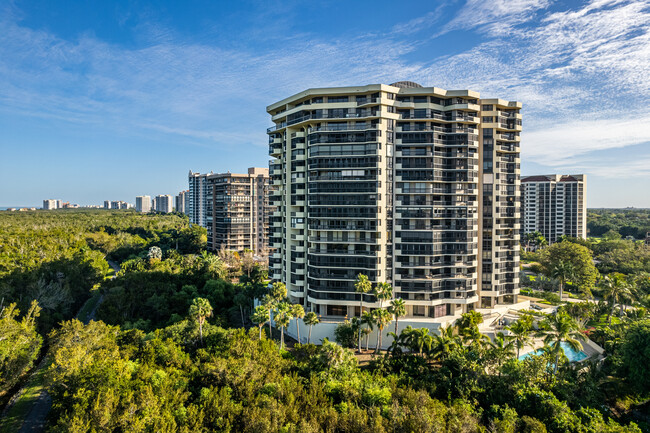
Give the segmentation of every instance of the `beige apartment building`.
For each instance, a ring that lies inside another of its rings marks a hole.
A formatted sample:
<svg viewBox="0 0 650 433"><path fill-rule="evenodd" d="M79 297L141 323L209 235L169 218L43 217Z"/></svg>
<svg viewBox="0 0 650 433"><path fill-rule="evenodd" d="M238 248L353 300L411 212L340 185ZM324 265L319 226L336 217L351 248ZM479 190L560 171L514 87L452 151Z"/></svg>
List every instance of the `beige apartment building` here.
<svg viewBox="0 0 650 433"><path fill-rule="evenodd" d="M268 216L270 211L268 194L269 190L269 170L265 168L257 168L253 167L245 174L226 173L210 174L206 176L205 186L207 199L205 204L206 222L208 233L208 248L217 251L223 249L238 251L250 249L257 255L268 256L269 223Z"/></svg>
<svg viewBox="0 0 650 433"><path fill-rule="evenodd" d="M571 175L538 175L521 177L523 234L539 231L551 243L558 241L563 235L581 238L587 238L587 209L586 198L587 176L583 174Z"/></svg>
<svg viewBox="0 0 650 433"><path fill-rule="evenodd" d="M520 228L519 147L521 124L520 103L498 99L482 99L477 91L423 87L413 82L400 82L389 85L379 84L354 87L309 89L266 107L275 125L268 129L271 185L271 237L270 278L286 283L290 299L323 316L358 316L360 295L355 293L354 282L359 273L367 275L373 283L387 282L393 285L395 296L406 300L409 318L441 318L457 315L470 309L517 302ZM372 295L364 295L364 307L380 306Z"/></svg>

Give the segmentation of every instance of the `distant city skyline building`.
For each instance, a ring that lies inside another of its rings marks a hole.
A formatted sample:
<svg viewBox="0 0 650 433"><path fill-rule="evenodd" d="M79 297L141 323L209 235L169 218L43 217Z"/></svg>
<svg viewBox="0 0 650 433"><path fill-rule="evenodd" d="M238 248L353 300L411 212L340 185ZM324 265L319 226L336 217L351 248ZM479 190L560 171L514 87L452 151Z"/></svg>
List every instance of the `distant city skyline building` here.
<svg viewBox="0 0 650 433"><path fill-rule="evenodd" d="M526 234L538 231L551 243L557 242L563 235L581 238L587 238L587 208L586 204L587 176L583 174L567 175L553 174L526 176L521 178L522 222L523 222L522 233Z"/></svg>
<svg viewBox="0 0 650 433"><path fill-rule="evenodd" d="M173 212L174 197L171 195L159 195L154 198L154 210L158 212L165 213L169 213Z"/></svg>
<svg viewBox="0 0 650 433"><path fill-rule="evenodd" d="M269 207L269 168L262 168L250 167L246 174L226 173L209 174L206 178L206 226L208 233L208 248L217 251L223 249L238 251L249 249L259 256L266 256L268 252L269 227L268 223Z"/></svg>
<svg viewBox="0 0 650 433"><path fill-rule="evenodd" d="M136 196L135 205L136 211L138 212L147 213L151 211L151 198L148 194L143 196Z"/></svg>
<svg viewBox="0 0 650 433"><path fill-rule="evenodd" d="M51 199L45 199L47 200L43 200L43 209L46 210L52 210L57 209L60 207L58 205L61 200Z"/></svg>
<svg viewBox="0 0 650 433"><path fill-rule="evenodd" d="M180 192L175 198L175 211L178 212L189 215L189 190L185 190Z"/></svg>
<svg viewBox="0 0 650 433"><path fill-rule="evenodd" d="M359 303L363 299L365 309L381 307L375 296L355 293L355 278L365 273L373 284L384 282L393 285L395 297L406 300L407 318L426 318L433 323L446 323L471 309L516 303L519 294L520 160L521 102L483 98L473 90L446 90L403 81L389 85L379 84L350 87L308 89L266 107L275 125L268 129L272 192L270 205L277 208L271 215L270 278L286 283L289 299L321 315L341 318L361 315Z"/></svg>
<svg viewBox="0 0 650 433"><path fill-rule="evenodd" d="M118 200L116 201L111 201L110 200L108 209L118 210L121 209L128 209L132 208L132 204L126 202L124 201ZM106 209L106 205L107 201L104 202L104 206Z"/></svg>

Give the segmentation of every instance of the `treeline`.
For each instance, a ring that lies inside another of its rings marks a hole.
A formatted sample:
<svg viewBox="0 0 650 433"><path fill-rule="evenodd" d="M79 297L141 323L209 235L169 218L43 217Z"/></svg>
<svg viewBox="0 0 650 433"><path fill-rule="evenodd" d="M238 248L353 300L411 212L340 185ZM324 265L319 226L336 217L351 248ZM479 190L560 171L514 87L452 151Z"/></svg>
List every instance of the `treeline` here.
<svg viewBox="0 0 650 433"><path fill-rule="evenodd" d="M203 344L198 335L198 321L190 319L151 333L134 330L125 331L95 321L86 326L76 321L67 322L51 334L53 363L48 370L48 387L53 398L52 431L61 432L79 431L272 432L483 432L641 432L634 424L623 426L604 417L598 409L580 406L581 399L593 392L589 369L563 367L554 375L545 357L533 357L522 362L497 356L494 351L479 352L474 345L456 345L435 365L416 352L394 351L372 363L370 368L360 369L353 352L327 340L322 346L298 345L290 352L280 351L275 343L265 337L259 338L257 330L225 329L207 323L203 324Z"/></svg>
<svg viewBox="0 0 650 433"><path fill-rule="evenodd" d="M647 232L650 232L650 209L589 209L587 213L587 220L588 236L593 237L600 237L611 231L619 233L623 237L631 236L637 239L644 239Z"/></svg>
<svg viewBox="0 0 650 433"><path fill-rule="evenodd" d="M135 262L148 255L148 248L155 245L162 254L199 254L206 245L206 229L189 226L188 218L177 215L142 215L131 211L72 210L68 211L0 212L0 403L5 400L7 392L38 357L46 334L59 323L75 316L82 306L109 276L108 258L120 262L128 258Z"/></svg>
<svg viewBox="0 0 650 433"><path fill-rule="evenodd" d="M259 265L253 265L249 275L244 273L238 279L242 283L233 283L232 270L216 255L209 253L182 255L171 249L157 257L154 246L145 257L138 257L123 262L119 273L116 278L102 285L103 301L97 312L97 318L110 324L150 331L176 323L185 317L193 299L206 298L215 309L216 322L223 326L236 325L243 326L252 308L253 299L261 297L265 291L266 269Z"/></svg>
<svg viewBox="0 0 650 433"><path fill-rule="evenodd" d="M43 310L38 322L39 329L47 331L59 321L71 318L91 295L91 290L103 281L109 270L106 258L120 262L131 256L145 253L150 246L155 245L165 251L178 246L179 253L198 253L205 247L206 237L205 229L198 227L190 227L187 218L176 215L144 215L131 211L76 210L57 212L42 211L28 212L0 212L0 297L6 304L15 302L21 311L27 311L31 302L35 299Z"/></svg>

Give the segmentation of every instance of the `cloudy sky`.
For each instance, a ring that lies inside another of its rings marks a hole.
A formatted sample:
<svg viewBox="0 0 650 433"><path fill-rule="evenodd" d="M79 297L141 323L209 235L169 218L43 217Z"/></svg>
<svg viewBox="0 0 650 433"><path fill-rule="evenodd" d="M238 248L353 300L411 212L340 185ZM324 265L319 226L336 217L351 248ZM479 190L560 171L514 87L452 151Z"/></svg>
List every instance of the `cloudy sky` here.
<svg viewBox="0 0 650 433"><path fill-rule="evenodd" d="M446 89L472 88L484 95L523 102L522 174L587 173L589 207L650 207L650 35L650 0L602 0L586 1L516 0L410 1L397 4L393 1L146 1L92 1L8 0L0 2L0 206L39 205L48 197L84 204L100 204L104 199L133 201L137 194L174 194L187 187L187 171L239 171L268 164L266 128L271 125L265 106L309 87L358 85L409 80Z"/></svg>

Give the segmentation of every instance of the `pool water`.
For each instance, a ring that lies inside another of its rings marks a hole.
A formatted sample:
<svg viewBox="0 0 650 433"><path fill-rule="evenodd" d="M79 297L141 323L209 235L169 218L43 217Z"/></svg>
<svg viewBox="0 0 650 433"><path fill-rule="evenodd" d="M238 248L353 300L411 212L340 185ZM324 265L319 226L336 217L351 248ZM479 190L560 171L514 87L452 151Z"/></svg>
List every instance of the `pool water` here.
<svg viewBox="0 0 650 433"><path fill-rule="evenodd" d="M563 349L565 354L570 362L576 362L584 360L588 357L585 352L581 351L577 352L572 349L566 342L559 343ZM537 350L520 356L518 360L522 360L532 355L539 355L543 353L542 348Z"/></svg>

